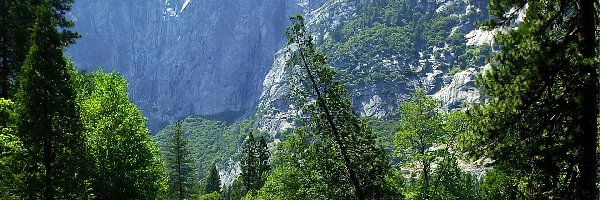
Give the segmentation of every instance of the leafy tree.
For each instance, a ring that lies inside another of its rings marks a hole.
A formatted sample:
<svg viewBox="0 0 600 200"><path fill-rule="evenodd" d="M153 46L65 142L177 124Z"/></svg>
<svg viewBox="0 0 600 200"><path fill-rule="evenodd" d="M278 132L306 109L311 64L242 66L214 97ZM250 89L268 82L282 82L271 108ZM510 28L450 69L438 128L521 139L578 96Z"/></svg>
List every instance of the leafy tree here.
<svg viewBox="0 0 600 200"><path fill-rule="evenodd" d="M326 154L326 156L332 155L332 150L324 151L312 142L312 144L306 143L308 133L302 128L298 128L275 147L273 159L275 167L269 176L265 184L256 194L248 194L245 199L288 199L292 200L297 199L329 199L342 198L353 195L345 191L340 191L339 187L328 182L331 179L327 179L320 173L321 168L331 163L318 162L314 156Z"/></svg>
<svg viewBox="0 0 600 200"><path fill-rule="evenodd" d="M188 146L188 142L184 139L182 127L182 121L176 122L173 134L169 143L169 147L167 157L167 167L170 175L169 184L169 190L173 198L182 200L189 198L196 193L197 182L196 178L194 162Z"/></svg>
<svg viewBox="0 0 600 200"><path fill-rule="evenodd" d="M140 111L129 99L127 92L127 84L124 78L114 73L106 74L99 69L90 75L78 75L78 84L81 89L79 100L81 104L81 114L84 126L87 133L87 145L93 158L93 166L91 182L91 189L96 199L155 199L166 191L166 186L163 167L158 158L158 146L150 139L146 124L146 120Z"/></svg>
<svg viewBox="0 0 600 200"><path fill-rule="evenodd" d="M16 133L17 130L15 122L15 104L11 101L0 98L0 199L20 199L18 195L18 187L23 184L20 182L24 175L22 171L23 165L19 158L23 156L23 147L21 142Z"/></svg>
<svg viewBox="0 0 600 200"><path fill-rule="evenodd" d="M389 160L375 135L364 120L359 120L352 111L350 101L344 86L335 81L335 73L333 69L327 66L325 57L316 51L311 36L307 34L304 24L304 19L300 16L295 16L291 18L293 25L286 30L286 35L288 39L290 58L287 64L290 68L290 80L296 107L302 110L303 125L307 128L307 132L312 134L305 140L315 145L310 148L320 148L317 154L304 159L316 159L309 162L315 162L321 164L315 168L319 175L313 178L322 177L329 186L328 195L338 195L337 198L354 198L358 199L389 198L393 195L385 181L385 177L390 173Z"/></svg>
<svg viewBox="0 0 600 200"><path fill-rule="evenodd" d="M398 156L402 159L402 165L412 168L416 168L420 167L419 179L420 185L418 196L422 199L428 199L432 198L430 191L432 187L431 179L432 165L437 157L443 157L444 150L435 145L447 144L447 135L443 128L443 118L440 112L440 103L431 97L425 96L424 90L416 90L411 100L403 103L399 110L401 117L400 122L401 126L400 130L396 135L395 142Z"/></svg>
<svg viewBox="0 0 600 200"><path fill-rule="evenodd" d="M218 171L216 165L216 163L213 163L213 164L210 171L203 184L203 189L202 193L205 194L210 194L214 192L215 192L219 193L221 189L221 183Z"/></svg>
<svg viewBox="0 0 600 200"><path fill-rule="evenodd" d="M18 135L22 140L26 155L26 175L23 190L31 199L82 198L87 196L87 179L89 162L87 158L88 154L85 147L85 139L82 129L76 97L73 87L73 82L69 73L70 67L63 56L63 42L61 36L56 29L57 21L52 17L55 13L46 1L36 7L36 20L31 38L31 47L20 76L20 87L17 95L18 115Z"/></svg>
<svg viewBox="0 0 600 200"><path fill-rule="evenodd" d="M467 200L475 200L482 199L480 195L480 181L474 175L464 171L460 168L456 159L448 156L446 159L442 160L432 174L432 178L437 180L431 189L431 193L432 199L444 199ZM490 199L498 199L494 197L489 198Z"/></svg>
<svg viewBox="0 0 600 200"><path fill-rule="evenodd" d="M197 199L202 200L219 200L223 199L220 193L216 192L211 192L213 193L199 195Z"/></svg>
<svg viewBox="0 0 600 200"><path fill-rule="evenodd" d="M505 200L522 199L523 197L518 195L518 179L514 176L509 175L500 170L492 169L486 173L485 177L481 186L480 192L482 199L490 199Z"/></svg>
<svg viewBox="0 0 600 200"><path fill-rule="evenodd" d="M487 23L487 28L505 28L509 26L516 26L498 34L495 39L500 48L491 61L491 68L487 70L479 77L477 83L489 102L473 109L473 115L481 118L481 123L472 139L475 155L492 159L495 170L512 175L518 180L518 193L522 198L557 199L597 199L597 156L598 74L596 26L598 17L598 2L583 0L540 1L520 0L516 1L500 0L492 0L489 5L491 14L495 16L494 20ZM517 18L522 11L524 15L523 21Z"/></svg>

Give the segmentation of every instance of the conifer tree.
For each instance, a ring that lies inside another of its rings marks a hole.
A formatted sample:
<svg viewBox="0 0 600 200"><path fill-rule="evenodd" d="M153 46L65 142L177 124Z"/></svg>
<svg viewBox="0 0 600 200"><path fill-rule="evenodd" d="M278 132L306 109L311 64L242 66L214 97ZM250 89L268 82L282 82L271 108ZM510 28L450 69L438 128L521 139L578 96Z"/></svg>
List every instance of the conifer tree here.
<svg viewBox="0 0 600 200"><path fill-rule="evenodd" d="M182 128L182 121L177 121L175 125L174 131L172 136L168 143L167 166L170 175L169 184L169 189L170 193L173 198L181 200L190 198L193 194L197 193L196 171L190 150L187 141L183 136L184 132Z"/></svg>
<svg viewBox="0 0 600 200"><path fill-rule="evenodd" d="M253 189L255 185L257 176L258 161L256 157L256 149L255 140L252 132L250 131L248 134L247 138L244 143L242 149L242 156L240 165L241 171L240 177L243 184L243 194Z"/></svg>
<svg viewBox="0 0 600 200"><path fill-rule="evenodd" d="M206 178L203 185L203 189L202 193L205 194L209 194L215 192L220 192L221 188L221 183L218 171L215 163L212 164L213 167L211 167L207 177Z"/></svg>
<svg viewBox="0 0 600 200"><path fill-rule="evenodd" d="M325 56L315 49L312 39L305 26L303 17L298 15L291 18L293 25L286 30L288 41L290 57L287 64L290 70L290 80L296 107L302 110L302 121L310 135L305 139L314 145L310 148L320 148L321 154L313 155L312 160L321 164L317 169L327 181L330 198L374 199L381 198L392 198L394 192L390 191L388 185L384 179L390 172L389 159L376 136L365 121L359 119L352 110L349 97L344 86L335 79L335 71L327 65ZM342 196L349 193L353 196Z"/></svg>
<svg viewBox="0 0 600 200"><path fill-rule="evenodd" d="M481 116L481 125L478 129L478 134L474 135L472 147L482 156L492 158L495 170L515 178L519 186L517 195L521 198L558 199L597 199L597 146L598 84L597 39L598 1L580 0L520 0L516 1L502 0L492 0L489 5L491 14L495 16L494 20L487 23L487 28L507 28L505 32L501 32L495 38L501 49L492 59L490 69L484 71L478 81L481 90L489 100L487 104L473 110L474 116Z"/></svg>
<svg viewBox="0 0 600 200"><path fill-rule="evenodd" d="M2 15L0 15L0 97L8 99L13 97L18 74L28 52L29 48L29 41L30 31L34 17L29 1L9 0L0 1L0 8L2 11Z"/></svg>
<svg viewBox="0 0 600 200"><path fill-rule="evenodd" d="M28 53L31 41L30 34L35 22L36 14L36 7L42 4L49 4L53 12L48 16L54 18L57 26L60 30L60 35L62 46L67 46L74 43L79 36L79 34L69 29L74 26L74 22L65 16L67 12L71 10L71 5L75 0L33 0L29 1L17 0L3 0L0 4L0 9L4 12L0 17L0 96L6 99L13 98L13 92L16 88L19 74L22 66Z"/></svg>
<svg viewBox="0 0 600 200"><path fill-rule="evenodd" d="M258 165L257 170L257 180L258 180L256 188L257 190L261 188L266 180L267 174L269 173L267 173L270 169L269 158L270 156L266 141L264 136L262 136L260 140L256 143Z"/></svg>
<svg viewBox="0 0 600 200"><path fill-rule="evenodd" d="M22 139L26 154L26 169L25 186L22 188L27 197L32 199L85 198L87 194L88 162L88 153L84 146L85 139L82 128L72 80L69 71L69 67L63 55L63 44L61 36L56 29L57 23L53 17L55 13L47 2L45 1L36 7L36 19L31 38L31 46L21 73L19 90L17 96L18 114L18 135Z"/></svg>

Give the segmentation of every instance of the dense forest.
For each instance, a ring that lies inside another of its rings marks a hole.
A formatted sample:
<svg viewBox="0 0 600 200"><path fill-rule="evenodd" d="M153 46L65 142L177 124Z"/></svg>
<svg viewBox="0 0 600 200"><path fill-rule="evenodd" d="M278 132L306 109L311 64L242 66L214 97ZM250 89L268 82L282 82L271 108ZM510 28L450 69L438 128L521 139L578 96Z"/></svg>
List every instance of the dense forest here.
<svg viewBox="0 0 600 200"><path fill-rule="evenodd" d="M101 68L91 72L77 70L74 63L64 55L64 50L81 36L73 30L74 22L67 15L75 0L2 0L0 7L0 199L341 199L598 199L598 105L599 87L598 66L598 1L578 0L490 0L487 6L489 13L481 14L478 28L496 32L493 45L465 48L457 43L464 41L464 33L447 32L444 27L459 20L440 12L429 12L426 1L408 0L364 0L383 9L366 6L357 8L359 15L334 31L328 39L314 38L301 15L292 16L290 26L285 30L287 59L285 63L292 105L297 111L294 128L273 136L259 130L252 116L234 125L193 117L182 119L155 134L149 132L145 116L129 98L126 79L115 72L107 73ZM477 77L476 84L484 99L480 102L465 103L450 111L422 88L416 88L397 110L397 119L390 121L361 117L353 110L351 89L354 85L382 81L402 82L407 73L379 71L349 77L348 72L361 62L385 54L401 56L405 62L417 62L418 50L429 44L446 43L458 58L450 66L452 75L475 63L488 65ZM239 169L232 180L222 180L221 167L227 162L236 163Z"/></svg>

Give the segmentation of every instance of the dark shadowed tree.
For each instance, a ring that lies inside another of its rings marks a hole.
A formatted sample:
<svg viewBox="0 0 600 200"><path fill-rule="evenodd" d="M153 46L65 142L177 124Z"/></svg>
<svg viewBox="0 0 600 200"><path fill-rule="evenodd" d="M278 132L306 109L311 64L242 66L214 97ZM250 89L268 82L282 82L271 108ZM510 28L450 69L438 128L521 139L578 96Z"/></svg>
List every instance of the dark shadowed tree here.
<svg viewBox="0 0 600 200"><path fill-rule="evenodd" d="M216 163L213 163L207 176L203 184L202 193L205 194L209 194L215 192L219 193L221 189L221 183L218 171L216 165Z"/></svg>
<svg viewBox="0 0 600 200"><path fill-rule="evenodd" d="M31 46L20 76L20 87L17 95L18 115L18 136L22 139L26 155L26 174L23 190L28 198L37 199L85 198L88 192L86 181L88 177L89 167L88 153L85 147L85 141L72 79L69 70L72 70L63 56L63 42L60 34L56 29L57 21L52 17L55 13L50 5L46 2L36 6L36 19L31 38Z"/></svg>

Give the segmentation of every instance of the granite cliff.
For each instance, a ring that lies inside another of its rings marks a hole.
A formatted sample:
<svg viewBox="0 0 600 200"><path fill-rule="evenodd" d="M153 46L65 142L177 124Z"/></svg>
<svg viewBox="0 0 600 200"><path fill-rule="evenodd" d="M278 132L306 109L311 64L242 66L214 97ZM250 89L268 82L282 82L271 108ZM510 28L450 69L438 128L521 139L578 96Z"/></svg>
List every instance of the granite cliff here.
<svg viewBox="0 0 600 200"><path fill-rule="evenodd" d="M76 30L83 36L66 51L80 69L91 71L100 66L106 71L116 71L128 80L130 97L148 118L151 131L155 132L172 122L189 115L196 115L211 119L227 121L237 121L253 112L261 92L263 79L271 67L274 53L285 43L283 32L288 23L290 15L319 6L319 1L245 0L222 1L218 0L134 0L130 1L114 0L78 0L73 6L71 16L76 22Z"/></svg>

